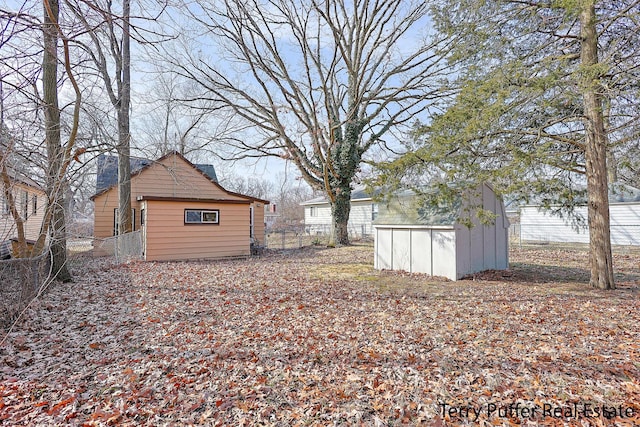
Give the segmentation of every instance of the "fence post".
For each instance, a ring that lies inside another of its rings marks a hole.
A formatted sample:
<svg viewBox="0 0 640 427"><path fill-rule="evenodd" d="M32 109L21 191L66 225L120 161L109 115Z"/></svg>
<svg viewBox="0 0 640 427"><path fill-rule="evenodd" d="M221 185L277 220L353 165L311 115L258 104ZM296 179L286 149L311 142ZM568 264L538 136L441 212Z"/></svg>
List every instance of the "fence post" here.
<svg viewBox="0 0 640 427"><path fill-rule="evenodd" d="M120 252L120 236L118 233L115 237L114 235L114 253L116 261L116 264L120 264L119 258Z"/></svg>
<svg viewBox="0 0 640 427"><path fill-rule="evenodd" d="M521 251L522 249L522 226L520 222L519 224L518 230L519 238L519 245Z"/></svg>

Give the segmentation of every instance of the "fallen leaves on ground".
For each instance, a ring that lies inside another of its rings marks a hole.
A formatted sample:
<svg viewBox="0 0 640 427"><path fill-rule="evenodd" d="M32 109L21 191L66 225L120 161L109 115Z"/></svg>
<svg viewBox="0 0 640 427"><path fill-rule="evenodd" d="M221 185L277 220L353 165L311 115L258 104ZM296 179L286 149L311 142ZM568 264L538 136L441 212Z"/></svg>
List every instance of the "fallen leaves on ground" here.
<svg viewBox="0 0 640 427"><path fill-rule="evenodd" d="M0 424L20 425L414 425L637 425L640 421L640 305L639 298L640 256L636 253L616 258L621 289L606 292L588 288L584 281L588 258L582 252L517 249L512 253L513 269L473 276L471 280L449 282L420 275L373 271L370 245L332 249L308 248L298 251L273 252L259 258L205 262L150 263L139 262L116 266L101 260L82 259L84 272L78 274L74 283L56 285L31 308L0 349Z"/></svg>

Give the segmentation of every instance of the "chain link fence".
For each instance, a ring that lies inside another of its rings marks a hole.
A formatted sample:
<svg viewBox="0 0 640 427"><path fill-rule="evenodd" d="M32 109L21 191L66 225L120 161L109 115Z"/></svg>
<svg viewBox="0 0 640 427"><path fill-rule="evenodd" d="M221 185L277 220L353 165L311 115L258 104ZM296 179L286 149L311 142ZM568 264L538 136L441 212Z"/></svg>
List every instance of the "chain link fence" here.
<svg viewBox="0 0 640 427"><path fill-rule="evenodd" d="M46 289L51 279L51 255L49 250L42 255L32 258L13 258L0 260L0 330L9 327L32 300ZM129 233L105 239L94 239L90 237L72 237L67 240L68 260L72 266L86 261L85 256L93 256L95 250L102 255L113 257L116 264L139 258L143 256L143 243L140 231ZM11 247L3 247L4 257L9 257L11 253Z"/></svg>
<svg viewBox="0 0 640 427"><path fill-rule="evenodd" d="M4 260L0 261L0 328L8 327L19 315L29 302L41 292L49 281L51 277L51 256L49 251L37 257L31 258L20 258Z"/></svg>
<svg viewBox="0 0 640 427"><path fill-rule="evenodd" d="M328 244L329 238L329 234L320 233L314 234L310 234L306 233L302 230L271 230L266 232L266 248L271 249L297 249L305 246L318 245L324 245Z"/></svg>
<svg viewBox="0 0 640 427"><path fill-rule="evenodd" d="M93 244L94 253L96 254L115 257L116 263L126 262L133 259L141 259L143 256L143 243L141 231L135 231L128 233L119 235L103 239L94 239Z"/></svg>
<svg viewBox="0 0 640 427"><path fill-rule="evenodd" d="M324 246L328 245L330 237L330 226L319 227L319 225L312 228L308 227L303 228L291 229L266 230L266 248L271 249L295 249L307 246L312 246L317 245ZM351 233L350 229L350 238L352 241L373 240L373 235L369 234Z"/></svg>
<svg viewBox="0 0 640 427"><path fill-rule="evenodd" d="M350 238L355 239L362 239L373 238L374 234L374 229L372 223L362 224L353 224L349 223L347 228ZM331 224L307 224L303 225L305 234L314 235L329 235L331 228Z"/></svg>

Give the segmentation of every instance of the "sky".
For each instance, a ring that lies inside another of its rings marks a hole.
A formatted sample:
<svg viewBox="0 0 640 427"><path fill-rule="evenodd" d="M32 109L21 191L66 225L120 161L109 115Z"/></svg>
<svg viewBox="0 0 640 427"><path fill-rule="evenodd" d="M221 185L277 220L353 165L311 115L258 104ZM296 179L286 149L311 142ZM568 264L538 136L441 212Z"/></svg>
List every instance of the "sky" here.
<svg viewBox="0 0 640 427"><path fill-rule="evenodd" d="M161 98L161 94L156 85L160 79L152 73L151 59L162 63L163 49L152 45L144 45L134 42L132 46L132 75L133 85L131 118L132 122L132 155L150 156L146 146L163 134L162 111L165 105L161 102L149 103L149 97ZM224 162L210 155L203 155L191 160L215 164L222 173L228 171L239 176L273 180L284 175L293 179L300 175L291 163L274 157L228 162ZM188 33L204 53L218 58L212 39L206 36L201 27L194 27L194 21L187 21L174 10L165 15L172 28L167 31L163 30L156 32L171 35L180 35ZM1 8L17 10L24 4L35 15L41 14L41 3L37 1L20 2L13 0L0 0ZM198 130L189 136L202 136L214 132L226 120L212 115ZM173 125L169 133L175 135L189 126L189 121L185 119L186 115L182 112L175 113L181 117L172 119ZM157 30L149 21L134 18L134 25ZM291 33L282 27L276 36L285 39L291 38ZM257 137L249 132L240 137L246 139ZM418 40L419 34L408 34L408 38ZM217 151L218 147L212 146L210 150ZM134 8L142 4L135 1ZM147 33L147 37L154 38L154 36ZM62 94L69 88L62 88ZM402 46L409 46L413 43L407 43ZM144 11L150 15L152 10Z"/></svg>

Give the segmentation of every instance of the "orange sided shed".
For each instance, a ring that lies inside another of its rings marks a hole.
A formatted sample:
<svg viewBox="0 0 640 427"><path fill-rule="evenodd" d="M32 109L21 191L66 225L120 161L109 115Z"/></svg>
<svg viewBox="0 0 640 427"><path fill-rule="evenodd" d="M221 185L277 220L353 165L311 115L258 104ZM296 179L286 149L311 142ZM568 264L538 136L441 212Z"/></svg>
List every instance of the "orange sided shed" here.
<svg viewBox="0 0 640 427"><path fill-rule="evenodd" d="M138 199L141 203L143 244L145 259L150 260L203 259L247 255L251 255L251 238L250 227L252 206L249 200L204 199L143 196Z"/></svg>
<svg viewBox="0 0 640 427"><path fill-rule="evenodd" d="M148 163L132 174L132 207L134 218L134 228L142 234L144 260L173 260L206 259L250 255L252 244L262 246L265 242L264 207L269 201L228 191L218 184L215 179L178 153L174 152ZM92 196L95 204L94 234L97 239L113 236L117 233L116 223L118 200L117 186L113 185Z"/></svg>

